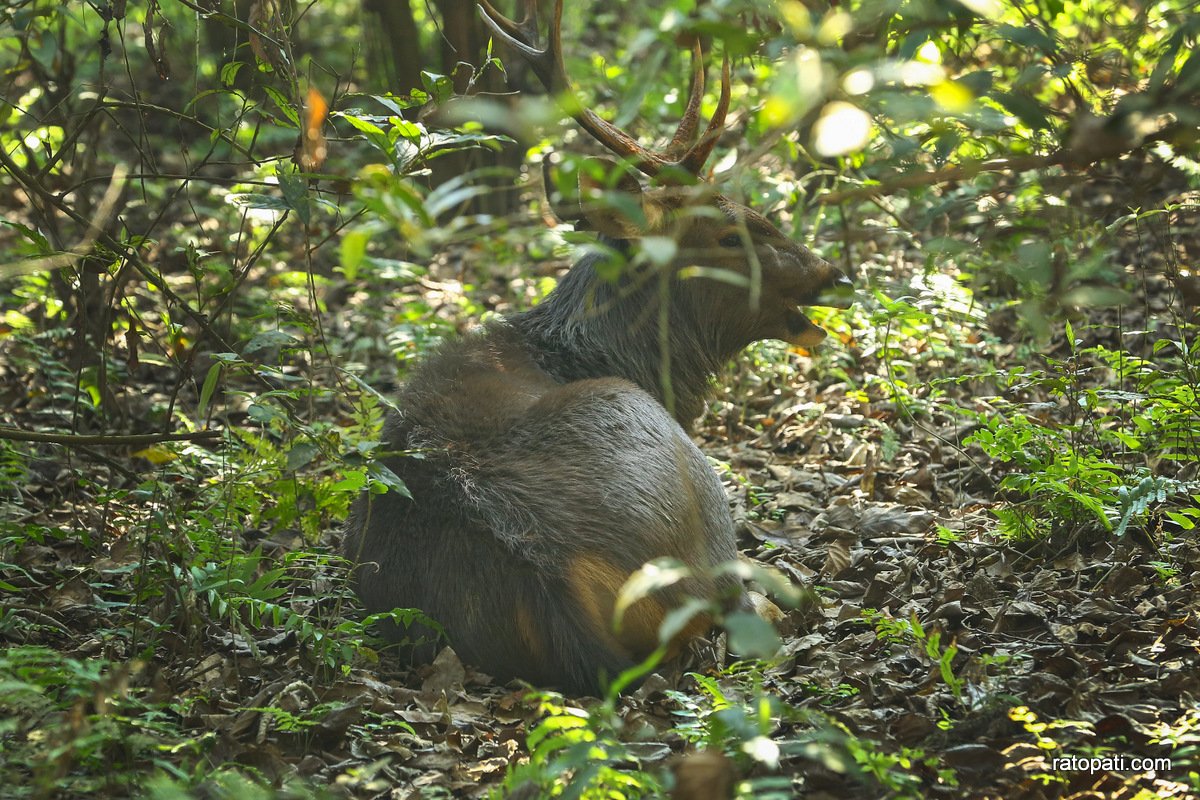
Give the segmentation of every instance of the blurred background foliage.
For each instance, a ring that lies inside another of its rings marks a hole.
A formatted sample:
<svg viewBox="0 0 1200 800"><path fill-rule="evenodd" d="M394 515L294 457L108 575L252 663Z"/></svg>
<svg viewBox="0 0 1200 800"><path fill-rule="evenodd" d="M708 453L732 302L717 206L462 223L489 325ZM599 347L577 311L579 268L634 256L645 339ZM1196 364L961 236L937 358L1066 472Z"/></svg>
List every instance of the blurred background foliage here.
<svg viewBox="0 0 1200 800"><path fill-rule="evenodd" d="M187 317L239 299L232 286L265 254L311 275L341 269L358 279L360 266L437 252L451 241L472 241L497 218L517 222L531 198L514 181L532 154L577 140L546 103L538 103L521 63L507 59L507 81L471 2L379 2L97 3L79 7L30 0L8 4L0 14L0 44L5 56L2 165L9 176L3 273L34 297L52 288L38 312L77 328L75 362L93 360L125 329L119 307L125 285L190 271L198 299L169 309L187 329ZM709 51L734 58L735 118L714 171L731 191L800 224L806 237L853 224L862 202L881 204L916 227L948 215L972 226L979 240L1013 252L1009 274L985 276L1067 304L1110 304L1120 299L1111 285L1084 287L1104 261L1078 241L1066 253L1033 229L1072 214L1069 185L1093 179L1089 169L1135 156L1194 177L1200 65L1194 46L1200 20L1190 2L961 2L762 3L717 0L613 6L573 2L566 10L569 68L587 99L649 140L666 133L685 99L686 44L698 36ZM1153 170L1121 189L1125 207L1144 208L1156 188ZM303 253L275 254L263 242L282 233L281 239L304 239Z"/></svg>

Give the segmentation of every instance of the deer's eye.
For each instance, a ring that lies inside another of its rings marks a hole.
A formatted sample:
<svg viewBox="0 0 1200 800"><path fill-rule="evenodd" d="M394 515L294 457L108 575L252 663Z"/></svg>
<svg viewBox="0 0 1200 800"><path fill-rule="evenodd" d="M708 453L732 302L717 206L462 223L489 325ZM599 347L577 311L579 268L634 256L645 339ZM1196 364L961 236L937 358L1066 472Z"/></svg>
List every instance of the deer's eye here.
<svg viewBox="0 0 1200 800"><path fill-rule="evenodd" d="M741 236L737 233L733 233L723 236L719 241L719 245L728 248L741 248L743 244Z"/></svg>

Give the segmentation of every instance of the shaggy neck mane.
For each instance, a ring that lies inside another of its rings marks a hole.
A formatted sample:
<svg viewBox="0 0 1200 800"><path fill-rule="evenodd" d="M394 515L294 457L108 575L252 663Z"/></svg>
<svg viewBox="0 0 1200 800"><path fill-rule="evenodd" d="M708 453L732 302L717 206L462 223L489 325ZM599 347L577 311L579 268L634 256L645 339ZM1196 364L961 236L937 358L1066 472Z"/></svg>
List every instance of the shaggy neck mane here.
<svg viewBox="0 0 1200 800"><path fill-rule="evenodd" d="M600 377L624 377L659 400L686 430L700 416L711 378L748 343L733 341L729 331L721 330L719 309L704 308L700 280L673 280L664 288L658 275L628 276L612 282L598 275L595 266L604 256L592 253L579 261L537 308L510 317L507 324L521 336L535 360L548 374L563 382ZM666 321L661 319L660 311L664 293L669 304ZM667 331L664 355L662 328L665 321Z"/></svg>

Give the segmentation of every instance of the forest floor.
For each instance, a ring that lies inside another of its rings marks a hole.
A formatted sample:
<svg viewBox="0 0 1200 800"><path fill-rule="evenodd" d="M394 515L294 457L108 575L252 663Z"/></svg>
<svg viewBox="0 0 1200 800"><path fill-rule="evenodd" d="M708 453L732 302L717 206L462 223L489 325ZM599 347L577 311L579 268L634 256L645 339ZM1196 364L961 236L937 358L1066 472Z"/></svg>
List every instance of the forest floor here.
<svg viewBox="0 0 1200 800"><path fill-rule="evenodd" d="M622 797L673 790L678 798L759 797L1200 798L1200 536L1167 512L1197 493L1197 464L1134 454L1166 488L1091 489L1117 457L1086 436L1129 417L1143 389L1104 358L1105 351L1155 358L1157 341L1184 340L1189 311L1157 265L1200 255L1200 241L1185 227L1166 238L1131 238L1118 249L1132 295L1121 311L1088 311L1030 334L1028 317L1003 295L974 295L946 275L926 231L913 236L884 230L843 254L863 285L908 301L899 312L867 294L859 307L824 320L832 335L814 354L767 344L748 353L722 381L696 435L728 489L744 556L776 570L805 591L779 622L783 648L771 663L699 663L689 676L653 676L617 699L566 698L493 682L445 649L433 664L409 666L359 643L328 653L358 618L336 558L336 521L314 532L303 513L283 514L284 489L314 456L275 445L249 372L227 390L218 423L235 429L239 479L221 485L229 465L219 451L192 443L168 454L146 447L60 449L47 443L5 448L0 677L0 797L178 795L188 786L200 796L485 797L507 781L512 797L541 797L567 776ZM433 339L530 301L565 260L545 260L532 278L512 265L484 270L482 252L454 253L385 297L358 294L347 284L323 284L322 335L336 344L332 360L368 376L393 374L397 351L420 352ZM62 400L79 381L58 356L66 331L0 336L0 422L27 430L78 429L79 408ZM112 404L132 433L146 409L179 392L169 370L125 360L126 374ZM1058 447L1093 457L1093 473L1048 474L1032 489L1000 483ZM340 424L354 415L335 390L308 398L308 418ZM331 388L345 385L327 365L302 365L289 374ZM327 480L306 502L351 496L357 489ZM1104 525L1087 499L1116 497ZM295 468L284 481L254 479L283 465ZM508 774L532 753L525 774Z"/></svg>

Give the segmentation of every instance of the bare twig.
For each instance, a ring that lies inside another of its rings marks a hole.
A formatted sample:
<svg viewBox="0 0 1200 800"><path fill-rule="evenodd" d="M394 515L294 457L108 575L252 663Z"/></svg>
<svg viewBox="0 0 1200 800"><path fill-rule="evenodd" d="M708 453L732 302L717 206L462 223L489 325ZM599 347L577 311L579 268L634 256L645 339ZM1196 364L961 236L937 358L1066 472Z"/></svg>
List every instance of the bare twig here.
<svg viewBox="0 0 1200 800"><path fill-rule="evenodd" d="M174 441L218 441L223 435L221 431L210 430L184 433L133 434L127 435L92 435L27 431L0 425L0 439L15 441L37 442L59 444L70 447L99 446L141 446Z"/></svg>
<svg viewBox="0 0 1200 800"><path fill-rule="evenodd" d="M1061 153L1046 155L1032 155L972 162L931 171L914 173L910 172L897 173L882 179L877 183L818 195L815 199L822 204L831 204L889 193L898 190L968 179L982 173L997 172L1017 172L1048 167L1063 163L1064 159Z"/></svg>
<svg viewBox="0 0 1200 800"><path fill-rule="evenodd" d="M1097 119L1090 123L1084 122L1068 144L1051 154L1030 155L975 161L926 172L898 172L883 178L878 183L819 195L816 199L820 204L834 204L849 200L859 199L906 189L968 179L982 173L1017 172L1060 166L1076 169L1083 169L1098 163L1142 151L1159 141L1171 141L1178 136L1187 136L1189 141L1194 141L1192 130L1181 124L1173 123L1136 140L1124 135L1107 133L1108 120ZM1196 99L1188 94L1184 99L1191 104ZM1094 130L1096 136L1089 136L1086 132Z"/></svg>

